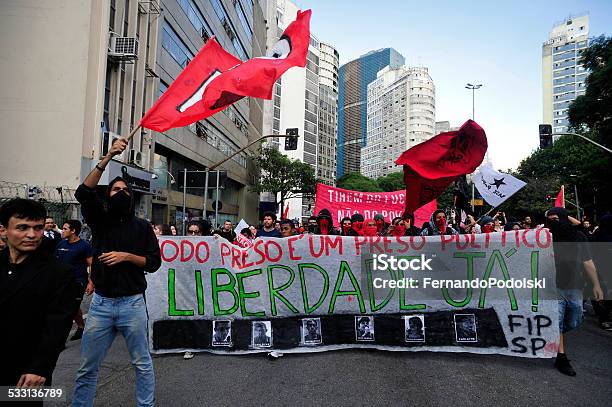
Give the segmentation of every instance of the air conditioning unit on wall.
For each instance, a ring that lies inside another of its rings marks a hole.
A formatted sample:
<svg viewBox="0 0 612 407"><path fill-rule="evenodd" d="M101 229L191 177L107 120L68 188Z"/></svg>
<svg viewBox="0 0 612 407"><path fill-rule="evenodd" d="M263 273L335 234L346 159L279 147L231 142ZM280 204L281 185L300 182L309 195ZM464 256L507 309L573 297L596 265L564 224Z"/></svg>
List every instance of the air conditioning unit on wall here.
<svg viewBox="0 0 612 407"><path fill-rule="evenodd" d="M138 40L134 37L122 37L115 35L111 33L108 56L112 58L120 60L133 60L137 59L138 55Z"/></svg>
<svg viewBox="0 0 612 407"><path fill-rule="evenodd" d="M131 149L129 152L129 163L135 165L139 167L144 168L143 153L137 150Z"/></svg>

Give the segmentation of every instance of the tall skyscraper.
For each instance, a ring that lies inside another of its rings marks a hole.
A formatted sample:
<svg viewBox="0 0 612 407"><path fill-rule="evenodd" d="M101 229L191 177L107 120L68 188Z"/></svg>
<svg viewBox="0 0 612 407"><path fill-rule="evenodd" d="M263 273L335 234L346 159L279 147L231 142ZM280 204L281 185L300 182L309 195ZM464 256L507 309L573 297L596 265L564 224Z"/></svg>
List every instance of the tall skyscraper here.
<svg viewBox="0 0 612 407"><path fill-rule="evenodd" d="M374 178L387 175L393 172L401 171L403 167L395 165L395 160L406 150L433 137L435 129L435 87L426 67L404 67L396 69L390 69L386 67L379 72L377 79L370 83L367 88L367 141L361 152L361 173L367 177Z"/></svg>
<svg viewBox="0 0 612 407"><path fill-rule="evenodd" d="M568 131L568 107L576 97L585 94L585 81L587 74L586 70L578 62L583 51L588 46L589 20L589 15L580 15L582 16L571 17L555 25L549 35L549 39L543 43L542 50L543 106L543 123L552 125L555 133Z"/></svg>
<svg viewBox="0 0 612 407"><path fill-rule="evenodd" d="M338 88L339 54L337 50L332 46L323 42L319 42L320 57L319 58L319 107L318 136L317 178L327 185L335 185L336 177L336 155L338 131Z"/></svg>
<svg viewBox="0 0 612 407"><path fill-rule="evenodd" d="M305 68L294 67L288 70L275 84L273 99L264 103L264 132L267 127L274 134L285 134L287 128L297 128L299 136L297 150L284 150L284 139L272 138L267 142L292 159L299 160L312 166L317 177L326 183L331 184L335 181L335 151L337 135L337 114L339 53L330 45L322 42L311 32L310 44ZM270 23L268 30L268 44L275 42L289 24L295 20L299 7L288 0L270 0L267 5L267 19ZM288 219L304 219L313 214L314 200L303 197L294 197L284 201ZM260 198L264 201L273 201L275 197L263 193ZM260 207L270 208L264 203ZM275 26L275 32L271 32Z"/></svg>
<svg viewBox="0 0 612 407"><path fill-rule="evenodd" d="M378 72L386 66L396 69L404 65L405 61L404 57L392 48L385 48L370 52L341 66L339 72L339 96L338 129L337 166L336 177L340 178L347 173L360 171L361 158L361 148L366 144L367 132L367 85L375 80Z"/></svg>

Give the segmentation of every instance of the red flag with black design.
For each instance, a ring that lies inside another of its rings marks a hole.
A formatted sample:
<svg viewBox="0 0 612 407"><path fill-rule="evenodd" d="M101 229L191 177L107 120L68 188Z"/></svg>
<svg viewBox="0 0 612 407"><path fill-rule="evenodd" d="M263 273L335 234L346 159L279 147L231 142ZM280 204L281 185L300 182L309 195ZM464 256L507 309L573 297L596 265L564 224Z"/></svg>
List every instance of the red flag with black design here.
<svg viewBox="0 0 612 407"><path fill-rule="evenodd" d="M466 174L474 172L481 163L487 150L487 139L484 131L475 121L469 120L457 131L453 131L440 134L407 150L396 160L396 164L404 166L404 181L406 185L406 212L411 213L418 208L440 196L448 186L460 176Z"/></svg>
<svg viewBox="0 0 612 407"><path fill-rule="evenodd" d="M213 36L204 46L201 50L173 82L159 99L143 117L139 125L143 127L162 132L171 128L185 126L209 116L223 109L211 109L212 102L203 99L206 89L215 78L232 67L240 63L241 61L223 49Z"/></svg>
<svg viewBox="0 0 612 407"><path fill-rule="evenodd" d="M176 127L184 126L213 115L246 96L271 99L274 83L285 71L294 66L305 67L310 39L309 27L311 10L303 12L298 11L296 20L289 25L277 43L272 49L269 56L252 58L244 63L227 52L219 45L214 37L210 39L150 110L145 115L140 123L141 126L160 132Z"/></svg>

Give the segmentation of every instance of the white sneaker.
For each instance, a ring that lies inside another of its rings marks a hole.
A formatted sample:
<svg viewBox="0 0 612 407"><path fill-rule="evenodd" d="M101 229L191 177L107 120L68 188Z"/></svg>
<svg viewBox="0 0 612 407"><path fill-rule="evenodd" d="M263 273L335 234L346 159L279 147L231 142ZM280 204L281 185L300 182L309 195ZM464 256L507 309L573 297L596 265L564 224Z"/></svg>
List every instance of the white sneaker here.
<svg viewBox="0 0 612 407"><path fill-rule="evenodd" d="M183 357L185 360L192 359L194 357L194 353L193 353L189 351L188 351L186 352L185 352Z"/></svg>

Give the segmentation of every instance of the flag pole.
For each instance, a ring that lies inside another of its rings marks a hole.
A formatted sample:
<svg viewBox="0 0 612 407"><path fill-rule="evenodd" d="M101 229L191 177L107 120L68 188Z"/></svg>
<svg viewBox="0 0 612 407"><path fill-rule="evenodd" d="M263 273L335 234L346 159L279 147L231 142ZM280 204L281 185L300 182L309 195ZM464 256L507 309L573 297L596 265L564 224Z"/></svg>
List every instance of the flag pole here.
<svg viewBox="0 0 612 407"><path fill-rule="evenodd" d="M476 222L480 221L483 217L488 216L491 212L497 208L499 207L497 206L495 206L493 207L483 215L479 217L476 221Z"/></svg>
<svg viewBox="0 0 612 407"><path fill-rule="evenodd" d="M131 139L142 126L140 125L142 124L138 124L129 134L126 138L126 142L127 140L129 142Z"/></svg>

